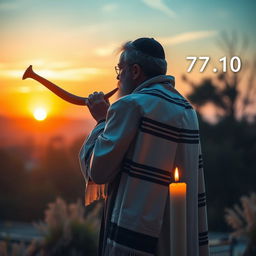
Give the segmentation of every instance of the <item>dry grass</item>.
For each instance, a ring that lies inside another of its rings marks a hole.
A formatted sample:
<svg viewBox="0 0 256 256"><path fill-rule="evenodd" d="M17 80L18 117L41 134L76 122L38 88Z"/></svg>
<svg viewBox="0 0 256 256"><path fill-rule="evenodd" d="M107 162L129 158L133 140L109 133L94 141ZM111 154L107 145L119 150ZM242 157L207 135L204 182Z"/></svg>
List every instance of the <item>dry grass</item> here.
<svg viewBox="0 0 256 256"><path fill-rule="evenodd" d="M81 199L74 203L69 204L59 197L55 202L49 204L45 212L45 220L34 224L43 236L43 240L35 240L26 248L23 243L17 244L12 244L7 241L0 242L0 256L65 256L96 255L97 245L97 236L100 226L99 213L102 207L101 203L97 203L90 213L89 212L85 218L85 208L82 204Z"/></svg>
<svg viewBox="0 0 256 256"><path fill-rule="evenodd" d="M225 215L226 222L233 228L234 232L232 232L230 236L238 238L243 237L247 237L251 242L251 243L256 245L256 193L252 193L248 196L243 196L240 198L241 204L241 206L237 205L239 204L234 205L233 209L229 208L225 209L226 214Z"/></svg>

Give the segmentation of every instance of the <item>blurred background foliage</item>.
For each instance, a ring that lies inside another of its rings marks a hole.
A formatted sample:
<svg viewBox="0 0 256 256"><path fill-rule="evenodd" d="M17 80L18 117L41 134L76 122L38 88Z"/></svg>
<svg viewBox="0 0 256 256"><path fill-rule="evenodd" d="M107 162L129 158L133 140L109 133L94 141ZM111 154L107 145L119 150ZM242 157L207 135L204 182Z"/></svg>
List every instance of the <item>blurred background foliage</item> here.
<svg viewBox="0 0 256 256"><path fill-rule="evenodd" d="M256 163L255 159L256 153L256 120L255 116L247 116L246 114L238 119L236 116L237 111L232 111L218 118L218 122L212 123L206 121L201 113L201 101L202 95L197 102L197 92L204 96L204 89L208 91L208 86L204 87L205 79L201 84L197 85L195 90L191 94L187 96L197 109L198 114L203 155L208 205L209 229L213 231L227 231L227 226L224 220L224 208L232 206L241 195L250 193L256 190L255 184L256 176ZM31 221L42 219L45 207L49 202L54 201L57 196L64 198L68 202L74 201L84 196L84 180L80 170L78 159L78 153L84 138L77 138L71 145L66 145L63 141L61 137L50 139L38 164L33 168L27 169L26 164L27 160L24 156L24 152L21 150L14 151L3 148L0 149L0 173L1 177L0 182L0 220ZM221 102L222 97L227 97L226 95L216 96L212 97L221 97L216 102ZM216 86L210 79L207 83Z"/></svg>
<svg viewBox="0 0 256 256"><path fill-rule="evenodd" d="M25 242L13 243L7 237L4 241L0 241L0 256L49 256L80 256L84 255L91 256L97 255L97 244L99 233L101 214L102 205L102 201L94 202L94 206L93 209L85 211L83 203L79 200L75 203L68 203L62 198L58 197L54 202L49 203L47 208L44 212L44 220L33 224L42 236L34 239L28 244L23 243Z"/></svg>
<svg viewBox="0 0 256 256"><path fill-rule="evenodd" d="M189 80L185 74L182 80L191 86L191 92L187 96L188 100L192 103L198 114L202 147L208 204L208 212L209 230L214 231L227 231L228 229L223 217L225 207L229 207L236 203L240 196L251 193L256 190L255 182L256 178L256 164L255 160L256 152L256 116L255 112L256 102L256 85L255 80L256 56L250 56L251 59L247 60L245 54L248 43L247 39L243 38L239 41L236 34L231 34L223 33L219 42L225 53L229 52L228 59L236 55L240 56L243 61L243 67L240 72L235 73L230 71L221 73L213 78L205 78L197 84ZM204 109L209 103L215 111L215 118L214 122L210 122Z"/></svg>
<svg viewBox="0 0 256 256"><path fill-rule="evenodd" d="M186 96L196 109L198 115L203 155L208 206L209 231L230 231L224 219L224 208L233 206L241 195L248 194L256 190L255 182L256 178L256 163L255 159L256 153L256 116L255 112L256 102L255 70L256 66L256 58L252 56L250 60L243 59L243 69L237 73L228 72L220 74L210 78L205 78L197 84L189 80L187 75L183 75L183 81L191 87L191 92ZM46 147L41 149L42 153L37 164L28 166L28 160L26 156L27 147L16 149L0 148L0 220L25 221L35 221L43 218L45 206L50 202L54 201L56 197L62 197L69 203L75 201L84 196L84 180L80 170L78 159L78 153L85 138L86 134L67 145L63 137L55 137L48 141ZM247 44L245 39L243 43L238 42L232 37L224 34L219 44L229 49L229 57L245 50ZM209 103L215 110L215 122L210 122L204 109ZM94 208L94 203L88 209Z"/></svg>

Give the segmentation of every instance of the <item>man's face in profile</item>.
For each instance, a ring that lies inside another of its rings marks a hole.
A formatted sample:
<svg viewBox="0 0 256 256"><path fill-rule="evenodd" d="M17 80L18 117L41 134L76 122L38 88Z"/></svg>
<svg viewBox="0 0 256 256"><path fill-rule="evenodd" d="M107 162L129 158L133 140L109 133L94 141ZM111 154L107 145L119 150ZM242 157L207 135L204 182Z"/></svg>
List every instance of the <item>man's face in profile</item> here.
<svg viewBox="0 0 256 256"><path fill-rule="evenodd" d="M120 56L118 66L120 71L118 76L117 79L119 79L118 84L118 88L119 88L118 92L118 96L121 97L129 94L133 91L134 87L134 85L133 87L134 82L131 75L131 65L125 62L125 53L123 52Z"/></svg>

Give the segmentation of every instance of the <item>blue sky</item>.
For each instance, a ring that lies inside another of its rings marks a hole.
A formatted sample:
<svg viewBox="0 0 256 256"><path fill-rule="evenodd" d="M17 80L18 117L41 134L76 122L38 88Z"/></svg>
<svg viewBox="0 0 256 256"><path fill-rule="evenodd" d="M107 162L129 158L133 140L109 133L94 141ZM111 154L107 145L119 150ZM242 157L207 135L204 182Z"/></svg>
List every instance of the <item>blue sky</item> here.
<svg viewBox="0 0 256 256"><path fill-rule="evenodd" d="M36 70L40 70L47 78L55 80L66 88L78 94L88 94L92 89L99 90L103 87L104 91L113 88L113 83L116 83L113 67L118 61L118 57L112 52L124 42L144 36L153 37L160 41L164 46L169 64L168 73L176 76L178 89L183 93L189 90L188 85L182 83L180 76L185 73L189 63L185 56L210 56L215 63L226 53L218 47L216 42L220 37L220 33L224 31L230 35L234 32L238 36L234 41L240 42L245 36L249 39L250 45L246 56L251 56L255 53L256 35L255 30L256 20L255 16L256 6L256 0L217 0L213 1L193 0L141 0L119 1L97 0L91 1L83 0L0 0L0 29L1 39L0 44L1 50L0 57L0 78L2 82L2 93L9 95L16 93L22 93L22 98L27 93L40 91L39 87L34 86L31 81L22 84L19 79L28 64L33 64ZM188 75L194 80L198 80L208 75L214 75L210 68L203 73L195 72ZM70 107L66 106L67 113L75 111ZM7 107L0 110L0 114L6 113ZM85 89L84 82L88 84Z"/></svg>

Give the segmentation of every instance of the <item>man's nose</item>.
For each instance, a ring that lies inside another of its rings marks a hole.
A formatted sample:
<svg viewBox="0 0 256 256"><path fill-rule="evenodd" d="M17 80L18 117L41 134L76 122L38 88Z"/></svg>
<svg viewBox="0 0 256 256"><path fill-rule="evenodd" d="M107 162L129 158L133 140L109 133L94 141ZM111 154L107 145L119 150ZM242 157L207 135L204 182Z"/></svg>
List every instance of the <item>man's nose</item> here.
<svg viewBox="0 0 256 256"><path fill-rule="evenodd" d="M116 79L119 80L120 80L120 75L117 75Z"/></svg>

